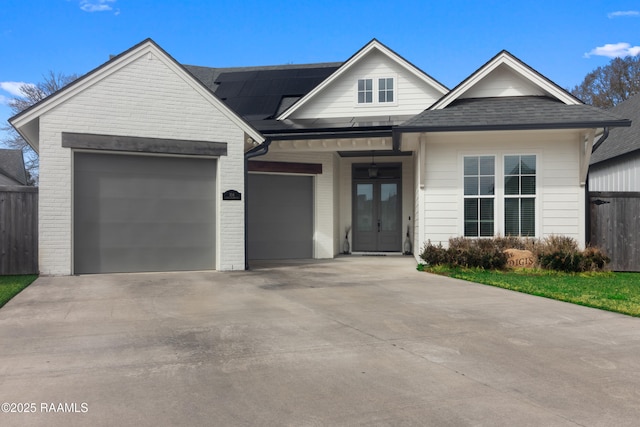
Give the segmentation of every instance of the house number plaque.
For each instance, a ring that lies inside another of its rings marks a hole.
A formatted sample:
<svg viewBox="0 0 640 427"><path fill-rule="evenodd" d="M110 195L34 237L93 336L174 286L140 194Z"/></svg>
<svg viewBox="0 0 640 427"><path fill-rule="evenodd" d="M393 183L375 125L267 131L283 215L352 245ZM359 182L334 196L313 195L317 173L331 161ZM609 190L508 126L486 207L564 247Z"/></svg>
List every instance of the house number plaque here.
<svg viewBox="0 0 640 427"><path fill-rule="evenodd" d="M235 190L228 190L223 193L223 200L241 200L241 193Z"/></svg>

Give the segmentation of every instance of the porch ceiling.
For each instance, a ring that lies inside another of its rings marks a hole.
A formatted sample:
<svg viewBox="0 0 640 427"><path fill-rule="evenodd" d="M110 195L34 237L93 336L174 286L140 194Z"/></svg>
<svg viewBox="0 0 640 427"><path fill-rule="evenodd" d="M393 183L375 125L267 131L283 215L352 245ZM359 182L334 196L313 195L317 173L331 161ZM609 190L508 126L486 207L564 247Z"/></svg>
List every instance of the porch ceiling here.
<svg viewBox="0 0 640 427"><path fill-rule="evenodd" d="M318 151L325 152L329 151L333 152L382 151L393 151L392 137L390 135L383 137L357 138L296 139L294 140L274 140L270 146L275 147L280 151Z"/></svg>

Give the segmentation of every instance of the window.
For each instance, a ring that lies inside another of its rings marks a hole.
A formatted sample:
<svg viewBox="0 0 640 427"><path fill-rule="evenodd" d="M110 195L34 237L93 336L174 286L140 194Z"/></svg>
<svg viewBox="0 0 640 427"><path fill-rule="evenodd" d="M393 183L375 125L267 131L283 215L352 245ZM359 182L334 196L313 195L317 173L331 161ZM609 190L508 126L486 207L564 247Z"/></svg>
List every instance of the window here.
<svg viewBox="0 0 640 427"><path fill-rule="evenodd" d="M535 236L535 208L536 186L536 155L512 155L504 157L504 190L505 196L504 205L505 235L522 236L530 237Z"/></svg>
<svg viewBox="0 0 640 427"><path fill-rule="evenodd" d="M494 235L494 210L495 188L495 156L469 156L464 158L464 235L467 237L488 237Z"/></svg>
<svg viewBox="0 0 640 427"><path fill-rule="evenodd" d="M396 103L395 86L395 78L391 77L385 77L383 78L370 78L358 79L357 90L357 103L360 105L369 105L373 106L383 104ZM375 93L377 93L377 97L373 97Z"/></svg>
<svg viewBox="0 0 640 427"><path fill-rule="evenodd" d="M373 79L358 79L358 104L368 104L373 102Z"/></svg>
<svg viewBox="0 0 640 427"><path fill-rule="evenodd" d="M379 102L381 103L394 102L394 78L379 78L378 81L378 86Z"/></svg>

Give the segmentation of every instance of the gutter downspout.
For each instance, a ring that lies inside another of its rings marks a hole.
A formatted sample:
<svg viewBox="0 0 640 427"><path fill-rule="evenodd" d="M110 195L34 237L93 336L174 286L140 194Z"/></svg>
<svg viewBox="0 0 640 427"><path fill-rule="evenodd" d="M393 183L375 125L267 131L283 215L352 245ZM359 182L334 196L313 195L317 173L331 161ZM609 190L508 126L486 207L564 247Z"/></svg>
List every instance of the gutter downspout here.
<svg viewBox="0 0 640 427"><path fill-rule="evenodd" d="M248 163L249 159L265 155L269 152L269 148L271 143L271 139L266 139L261 145L250 150L244 154L244 195L245 193L244 202L244 240L245 270L249 270L248 255L248 196L247 198L248 190Z"/></svg>
<svg viewBox="0 0 640 427"><path fill-rule="evenodd" d="M589 192L589 169L587 172L585 190L585 217L585 242L588 246L591 242L591 208ZM592 149L592 153L596 151L605 141L609 135L609 127L604 127L603 133L596 143L595 142Z"/></svg>
<svg viewBox="0 0 640 427"><path fill-rule="evenodd" d="M604 127L604 129L603 133L599 139L594 145L592 149L592 153L596 151L599 147L608 137L609 133L609 129L608 127Z"/></svg>

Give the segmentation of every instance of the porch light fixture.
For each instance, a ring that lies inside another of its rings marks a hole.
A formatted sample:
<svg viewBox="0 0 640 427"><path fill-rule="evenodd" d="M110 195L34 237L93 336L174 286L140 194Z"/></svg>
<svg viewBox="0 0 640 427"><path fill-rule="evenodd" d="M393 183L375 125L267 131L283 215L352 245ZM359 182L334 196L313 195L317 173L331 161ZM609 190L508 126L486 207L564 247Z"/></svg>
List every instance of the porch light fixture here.
<svg viewBox="0 0 640 427"><path fill-rule="evenodd" d="M372 161L368 169L368 174L369 178L377 178L378 174L378 168L374 160L374 151L372 151Z"/></svg>

